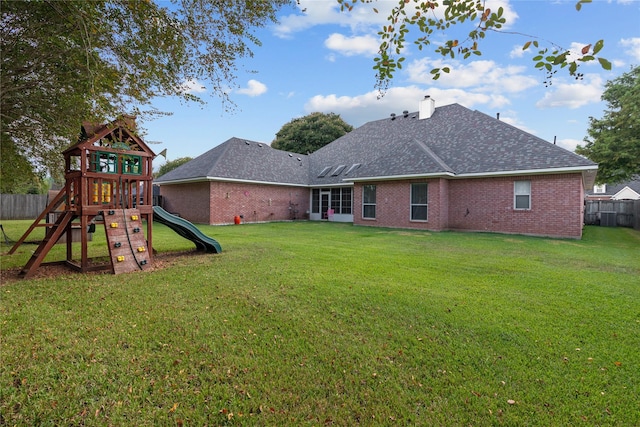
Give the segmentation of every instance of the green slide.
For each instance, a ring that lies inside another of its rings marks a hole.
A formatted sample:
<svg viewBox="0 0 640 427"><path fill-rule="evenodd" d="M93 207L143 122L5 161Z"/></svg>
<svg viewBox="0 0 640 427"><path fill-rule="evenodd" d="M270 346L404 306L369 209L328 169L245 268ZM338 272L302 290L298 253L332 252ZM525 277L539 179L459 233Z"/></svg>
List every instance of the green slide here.
<svg viewBox="0 0 640 427"><path fill-rule="evenodd" d="M158 222L167 226L181 236L193 242L196 246L197 250L215 253L220 253L222 250L220 244L215 240L205 235L192 223L184 219L170 213L158 206L154 206L153 209L154 213L153 220Z"/></svg>

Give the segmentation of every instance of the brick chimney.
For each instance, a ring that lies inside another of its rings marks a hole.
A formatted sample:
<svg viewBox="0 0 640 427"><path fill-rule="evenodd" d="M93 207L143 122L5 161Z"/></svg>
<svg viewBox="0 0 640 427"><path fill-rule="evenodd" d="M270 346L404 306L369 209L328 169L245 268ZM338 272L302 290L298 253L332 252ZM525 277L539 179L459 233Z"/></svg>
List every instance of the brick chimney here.
<svg viewBox="0 0 640 427"><path fill-rule="evenodd" d="M426 95L423 100L420 101L419 108L419 119L425 119L430 118L435 110L435 100L428 95Z"/></svg>

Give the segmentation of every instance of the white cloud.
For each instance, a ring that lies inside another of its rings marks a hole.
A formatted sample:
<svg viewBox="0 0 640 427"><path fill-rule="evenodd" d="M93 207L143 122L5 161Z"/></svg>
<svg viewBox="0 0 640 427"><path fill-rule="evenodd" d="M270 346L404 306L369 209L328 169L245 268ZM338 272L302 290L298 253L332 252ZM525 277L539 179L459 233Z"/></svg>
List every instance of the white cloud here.
<svg viewBox="0 0 640 427"><path fill-rule="evenodd" d="M568 50L570 52L567 58L567 62L572 62L576 61L586 55L582 53L583 48L588 47L587 51L588 55L592 53L592 46L588 43L576 42L572 42ZM584 64L591 64L589 62Z"/></svg>
<svg viewBox="0 0 640 427"><path fill-rule="evenodd" d="M318 111L327 113L332 112L340 115L348 123L357 127L369 121L388 117L391 113L400 114L404 111L414 112L418 110L419 101L426 95L430 95L436 102L436 107L454 103L458 103L468 108L483 105L494 109L505 105L510 102L503 96L491 94L474 93L458 89L425 88L413 85L412 86L396 87L390 88L383 97L379 99L377 91L371 91L364 94L355 96L317 95L308 100L305 106L305 111L309 113Z"/></svg>
<svg viewBox="0 0 640 427"><path fill-rule="evenodd" d="M267 92L267 86L256 80L252 79L247 82L247 87L236 90L237 93L253 97L261 95Z"/></svg>
<svg viewBox="0 0 640 427"><path fill-rule="evenodd" d="M524 56L526 52L529 52L527 50L523 50L523 45L515 45L509 53L509 57L512 58L520 58Z"/></svg>
<svg viewBox="0 0 640 427"><path fill-rule="evenodd" d="M622 60L616 59L615 59L611 61L612 65L617 68L626 66L626 62Z"/></svg>
<svg viewBox="0 0 640 427"><path fill-rule="evenodd" d="M179 90L184 93L202 93L206 92L206 87L204 86L196 80L189 80L184 82L183 82Z"/></svg>
<svg viewBox="0 0 640 427"><path fill-rule="evenodd" d="M280 17L278 25L273 29L276 35L286 39L296 32L300 32L317 25L338 25L350 27L352 31L357 32L377 33L383 24L388 22L387 18L397 3L393 1L356 2L352 3L353 7L351 11L341 11L337 1L299 0L297 4L298 12ZM503 10L503 16L507 21L503 29L511 27L517 20L519 16L511 6L510 0L487 0L485 7L496 13L501 6ZM444 7L440 6L434 13L438 17L443 17ZM410 6L407 10L407 16L413 15ZM413 31L419 31L414 28Z"/></svg>
<svg viewBox="0 0 640 427"><path fill-rule="evenodd" d="M600 102L603 89L603 82L601 76L590 74L585 76L584 80L573 83L554 83L550 90L546 91L544 97L536 103L536 107L541 109L552 108L566 108L575 109L590 104Z"/></svg>
<svg viewBox="0 0 640 427"><path fill-rule="evenodd" d="M636 61L640 61L640 37L636 37L628 39L620 39L620 45L629 50L626 52Z"/></svg>
<svg viewBox="0 0 640 427"><path fill-rule="evenodd" d="M537 132L526 125L518 118L517 112L510 110L500 111L499 120L520 129L533 135L535 135Z"/></svg>
<svg viewBox="0 0 640 427"><path fill-rule="evenodd" d="M279 18L279 23L274 29L275 36L287 38L296 33L318 25L339 25L349 27L354 31L370 30L371 26L379 27L385 22L395 2L382 1L371 3L356 3L352 11L340 11L340 7L337 1L299 0L298 5L300 13L291 14ZM378 14L373 10L378 9Z"/></svg>
<svg viewBox="0 0 640 427"><path fill-rule="evenodd" d="M528 69L523 66L500 66L493 61L485 60L464 63L457 61L446 62L442 60L432 60L427 57L419 60L411 62L407 67L409 81L424 84L436 84L440 86L458 88L467 88L482 92L489 92L493 94L510 93L519 93L539 84L537 80L529 76L522 74ZM441 68L447 66L452 70L448 73L442 73L439 79L434 83L430 70L434 68Z"/></svg>
<svg viewBox="0 0 640 427"><path fill-rule="evenodd" d="M576 146L580 144L584 144L584 141L577 140L575 139L561 139L556 141L557 145L570 151L575 151Z"/></svg>
<svg viewBox="0 0 640 427"><path fill-rule="evenodd" d="M325 46L329 49L340 53L346 56L363 55L374 55L378 52L380 44L379 40L372 36L359 36L347 37L341 34L333 33L325 40Z"/></svg>

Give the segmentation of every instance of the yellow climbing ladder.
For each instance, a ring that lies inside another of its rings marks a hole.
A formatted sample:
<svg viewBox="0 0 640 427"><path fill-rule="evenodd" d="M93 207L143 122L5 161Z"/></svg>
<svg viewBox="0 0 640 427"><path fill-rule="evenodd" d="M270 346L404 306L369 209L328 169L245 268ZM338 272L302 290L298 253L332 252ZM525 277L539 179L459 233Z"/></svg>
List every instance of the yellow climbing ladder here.
<svg viewBox="0 0 640 427"><path fill-rule="evenodd" d="M119 210L105 210L103 214L105 230L112 265L114 274L130 272L142 270L147 270L150 266L150 257L148 252L147 243L143 231L140 211L137 209L123 209Z"/></svg>

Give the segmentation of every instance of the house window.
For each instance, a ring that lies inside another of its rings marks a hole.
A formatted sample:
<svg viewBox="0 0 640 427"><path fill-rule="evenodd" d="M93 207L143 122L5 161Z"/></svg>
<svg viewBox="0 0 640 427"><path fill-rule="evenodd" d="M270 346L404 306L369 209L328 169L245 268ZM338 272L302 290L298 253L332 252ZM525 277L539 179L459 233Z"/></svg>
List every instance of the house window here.
<svg viewBox="0 0 640 427"><path fill-rule="evenodd" d="M600 184L598 185L594 185L593 189L593 193L596 194L605 194L606 192L606 184Z"/></svg>
<svg viewBox="0 0 640 427"><path fill-rule="evenodd" d="M320 213L320 190L318 189L312 189L311 211L312 213L316 213L316 214Z"/></svg>
<svg viewBox="0 0 640 427"><path fill-rule="evenodd" d="M427 221L427 214L428 210L427 197L428 194L427 189L427 183L412 183L411 186L411 221Z"/></svg>
<svg viewBox="0 0 640 427"><path fill-rule="evenodd" d="M528 181L514 181L514 203L515 209L520 210L527 210L531 209L531 182L527 180Z"/></svg>
<svg viewBox="0 0 640 427"><path fill-rule="evenodd" d="M331 188L331 209L333 209L335 214L352 214L352 187L341 187L339 188Z"/></svg>
<svg viewBox="0 0 640 427"><path fill-rule="evenodd" d="M342 189L341 200L341 213L344 214L352 214L352 187L343 187Z"/></svg>
<svg viewBox="0 0 640 427"><path fill-rule="evenodd" d="M376 219L376 185L363 185L363 209L362 214L363 218L372 219Z"/></svg>

